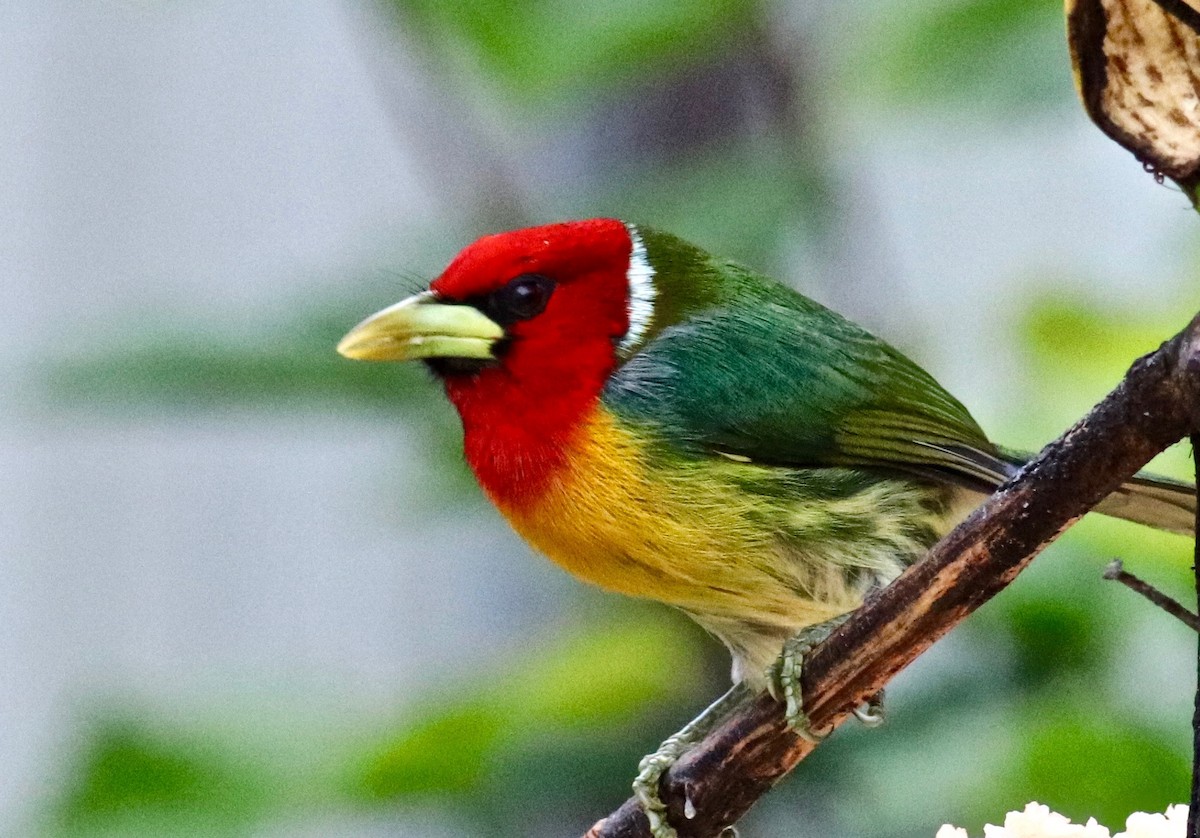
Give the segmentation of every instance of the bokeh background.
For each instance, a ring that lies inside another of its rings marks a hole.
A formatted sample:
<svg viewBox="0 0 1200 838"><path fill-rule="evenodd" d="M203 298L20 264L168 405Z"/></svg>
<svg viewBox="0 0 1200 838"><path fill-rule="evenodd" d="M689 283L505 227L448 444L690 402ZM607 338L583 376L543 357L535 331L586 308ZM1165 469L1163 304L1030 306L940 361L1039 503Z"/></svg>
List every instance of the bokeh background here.
<svg viewBox="0 0 1200 838"><path fill-rule="evenodd" d="M335 340L360 317L422 285L465 243L486 232L568 217L610 215L657 225L774 274L877 331L930 368L1000 441L1036 450L1114 384L1132 359L1178 329L1196 309L1197 220L1179 191L1156 182L1088 123L1074 97L1057 0L725 0L704 4L675 0L263 0L7 0L0 12L0 353L0 834L23 836L572 836L624 799L638 758L725 688L726 653L670 610L589 591L529 552L480 497L461 462L456 418L420 370L347 363L333 354ZM1111 558L1186 598L1190 543L1089 519L895 683L883 730L843 729L744 820L742 836L929 836L946 820L977 829L1031 799L1118 827L1131 809L1157 810L1186 798L1195 636L1099 577ZM1160 470L1188 475L1190 451L1166 455Z"/></svg>

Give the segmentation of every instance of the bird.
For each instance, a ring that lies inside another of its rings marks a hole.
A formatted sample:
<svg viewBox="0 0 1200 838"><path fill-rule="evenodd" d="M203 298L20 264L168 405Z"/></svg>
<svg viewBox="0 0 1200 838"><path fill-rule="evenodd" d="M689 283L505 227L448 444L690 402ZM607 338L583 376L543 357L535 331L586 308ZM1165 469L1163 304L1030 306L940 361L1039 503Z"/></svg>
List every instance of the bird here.
<svg viewBox="0 0 1200 838"><path fill-rule="evenodd" d="M788 700L788 721L803 733L805 721L798 700L799 662L817 633L836 623L916 560L1020 468L1027 456L993 445L966 408L921 367L863 328L778 281L650 226L597 217L487 235L466 246L424 290L370 316L349 331L336 348L346 358L375 361L423 360L461 417L465 459L487 497L527 543L578 578L608 590L662 602L682 610L730 650L734 688L643 762L634 786L657 838L675 836L656 788L664 769L741 696L766 689ZM1194 534L1195 487L1140 474L1096 507L1099 512L1182 534Z"/></svg>

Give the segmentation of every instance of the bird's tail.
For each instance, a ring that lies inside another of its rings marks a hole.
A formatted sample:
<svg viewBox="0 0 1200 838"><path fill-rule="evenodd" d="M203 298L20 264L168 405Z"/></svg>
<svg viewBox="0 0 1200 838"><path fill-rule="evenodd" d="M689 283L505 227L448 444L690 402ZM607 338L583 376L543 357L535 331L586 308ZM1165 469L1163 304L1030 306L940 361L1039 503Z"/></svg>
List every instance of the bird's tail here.
<svg viewBox="0 0 1200 838"><path fill-rule="evenodd" d="M1197 505L1196 487L1191 484L1150 474L1140 472L1095 506L1095 512L1171 532L1194 537L1195 532ZM1030 457L1004 451L1004 459L1014 466L1021 466Z"/></svg>
<svg viewBox="0 0 1200 838"><path fill-rule="evenodd" d="M1188 484L1144 473L1139 473L1102 501L1095 509L1100 513L1164 530L1194 537L1197 505L1196 487Z"/></svg>

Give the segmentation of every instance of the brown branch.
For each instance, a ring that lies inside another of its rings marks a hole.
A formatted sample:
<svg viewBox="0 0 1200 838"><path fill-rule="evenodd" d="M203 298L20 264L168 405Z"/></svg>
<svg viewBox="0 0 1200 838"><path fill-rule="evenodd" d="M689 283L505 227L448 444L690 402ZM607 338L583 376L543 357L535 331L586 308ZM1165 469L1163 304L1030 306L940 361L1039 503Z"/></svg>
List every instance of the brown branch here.
<svg viewBox="0 0 1200 838"><path fill-rule="evenodd" d="M1104 571L1103 578L1121 583L1170 615L1175 617L1195 631L1200 632L1200 618L1176 600L1137 576L1124 570L1121 559L1115 559Z"/></svg>
<svg viewBox="0 0 1200 838"><path fill-rule="evenodd" d="M1077 424L1049 446L901 577L870 601L807 658L802 680L804 704L815 730L838 725L860 703L883 688L888 681L960 621L1010 583L1043 548L1167 446L1200 428L1200 318L1199 314L1185 330L1133 365L1121 384ZM683 838L710 838L732 823L815 747L784 728L781 705L762 695L742 707L683 758L665 776L661 787L673 824ZM590 830L584 838L647 838L647 821L632 798ZM685 799L694 818L684 818Z"/></svg>

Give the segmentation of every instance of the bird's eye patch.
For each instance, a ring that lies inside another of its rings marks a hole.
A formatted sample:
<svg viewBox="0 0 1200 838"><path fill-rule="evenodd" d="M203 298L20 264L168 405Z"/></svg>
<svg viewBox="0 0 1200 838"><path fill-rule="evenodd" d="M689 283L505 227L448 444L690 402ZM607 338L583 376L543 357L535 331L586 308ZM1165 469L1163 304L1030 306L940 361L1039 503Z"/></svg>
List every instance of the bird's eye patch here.
<svg viewBox="0 0 1200 838"><path fill-rule="evenodd" d="M545 309L555 288L555 281L541 274L524 274L515 278L502 287L481 298L477 304L480 309L499 325L504 326L534 317Z"/></svg>

